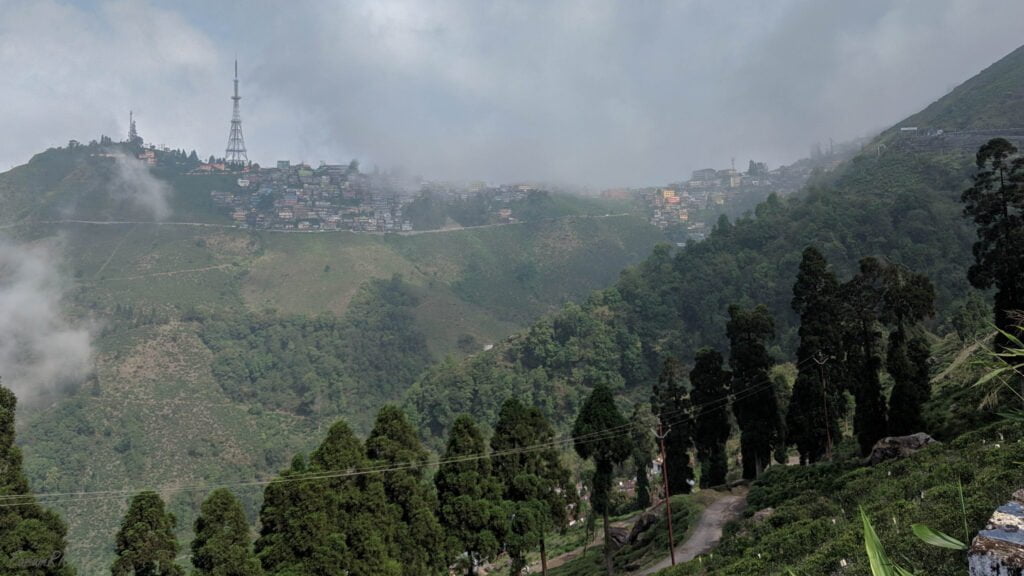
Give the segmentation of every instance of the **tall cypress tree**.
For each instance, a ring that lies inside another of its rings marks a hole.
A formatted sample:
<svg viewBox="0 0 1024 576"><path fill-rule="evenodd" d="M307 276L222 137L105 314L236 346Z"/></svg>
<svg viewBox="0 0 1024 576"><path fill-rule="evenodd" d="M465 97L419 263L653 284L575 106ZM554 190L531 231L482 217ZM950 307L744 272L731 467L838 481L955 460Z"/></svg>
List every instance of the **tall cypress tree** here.
<svg viewBox="0 0 1024 576"><path fill-rule="evenodd" d="M730 318L727 324L727 333L730 343L730 357L729 362L732 372L733 411L741 431L740 440L744 479L756 479L770 463L774 447L784 442L785 432L775 387L769 376L769 372L774 362L766 347L766 342L774 336L774 321L764 304L748 310L736 305L731 305L728 310Z"/></svg>
<svg viewBox="0 0 1024 576"><path fill-rule="evenodd" d="M421 444L417 433L399 408L389 405L382 408L378 413L374 427L366 441L367 456L377 466L392 467L409 464L414 465L400 470L383 472L381 476L390 514L386 520L393 527L403 576L426 576L447 573L447 566L444 555L437 553L443 548L444 536L436 515L437 499L432 487L424 483L424 471L430 455Z"/></svg>
<svg viewBox="0 0 1024 576"><path fill-rule="evenodd" d="M194 526L195 536L191 544L192 560L196 575L209 576L259 576L263 574L260 564L253 551L247 519L240 503L228 489L217 489L204 500Z"/></svg>
<svg viewBox="0 0 1024 576"><path fill-rule="evenodd" d="M608 575L612 576L614 571L612 556L613 546L610 536L608 517L614 467L628 458L631 451L631 444L628 437L628 423L618 410L611 390L604 383L599 383L594 388L581 407L573 427L574 448L581 458L594 460L595 470L592 481L591 504L594 511L601 514L603 519L605 560Z"/></svg>
<svg viewBox="0 0 1024 576"><path fill-rule="evenodd" d="M505 539L509 517L501 499L501 487L492 474L490 459L480 457L487 449L480 430L469 415L459 415L452 425L445 453L435 479L440 508L439 518L447 536L446 548L450 558L465 555L468 575L474 575L480 563L494 559L500 551L501 542Z"/></svg>
<svg viewBox="0 0 1024 576"><path fill-rule="evenodd" d="M839 284L822 254L813 246L804 250L793 292L792 308L800 317L799 337L800 343L797 352L798 372L786 416L787 443L796 445L802 462L816 462L831 451L832 445L838 441L841 432L839 424L846 411L845 398L840 389L842 381L842 340Z"/></svg>
<svg viewBox="0 0 1024 576"><path fill-rule="evenodd" d="M1019 335L1019 331L1010 315L1013 311L1024 310L1024 157L1018 156L1018 149L1004 138L994 138L980 148L976 156L976 173L971 187L963 192L961 199L965 205L964 214L973 219L977 227L978 240L973 247L975 262L968 271L968 278L971 284L980 289L995 287L997 291L994 300L994 314L996 327L1008 333ZM1003 348L1009 341L1000 333L996 340L997 349Z"/></svg>
<svg viewBox="0 0 1024 576"><path fill-rule="evenodd" d="M880 319L883 296L884 268L878 260L870 257L860 260L860 272L842 286L841 292L844 309L846 361L847 384L855 397L854 430L862 456L868 454L875 443L887 435L887 411L879 374L882 363L879 353L879 344L881 337L878 325Z"/></svg>
<svg viewBox="0 0 1024 576"><path fill-rule="evenodd" d="M660 418L667 430L662 430L666 435L664 439L666 460L664 464L668 477L668 487L671 494L686 494L691 492L694 473L690 460L690 450L693 444L693 426L692 403L681 381L683 376L682 367L675 358L670 357L665 360L658 382L654 385L651 404L653 413Z"/></svg>
<svg viewBox="0 0 1024 576"><path fill-rule="evenodd" d="M930 393L927 364L928 348L926 341L918 337L913 339L915 346L915 358L911 359L908 347L909 333L919 321L934 314L935 291L930 279L922 274L915 273L898 264L890 264L885 268L883 286L883 319L893 327L889 339L886 358L886 368L894 382L890 403L888 434L897 435L923 431L921 410ZM924 358L919 357L923 350Z"/></svg>
<svg viewBox="0 0 1024 576"><path fill-rule="evenodd" d="M398 576L402 573L395 543L394 526L386 508L384 488L378 474L355 474L359 470L365 470L367 462L362 444L345 422L339 421L332 426L323 442L310 457L308 467L302 458L296 458L280 480L267 486L261 511L261 534L254 547L265 571L271 574L316 574L326 576Z"/></svg>
<svg viewBox="0 0 1024 576"><path fill-rule="evenodd" d="M150 491L144 491L133 497L116 537L116 551L117 557L111 568L112 576L183 576L186 572L174 562L179 548L174 532L176 521L173 515L165 511L164 503L157 493Z"/></svg>
<svg viewBox="0 0 1024 576"><path fill-rule="evenodd" d="M561 456L554 444L554 429L538 408L525 405L513 397L502 405L491 441L493 472L502 488L502 496L509 503L515 517L508 540L508 552L512 560L512 573L517 574L526 566L525 553L533 549L540 549L542 572L546 573L546 538L551 532L565 530L568 522L567 512L569 505L575 502L575 492L569 471L561 462Z"/></svg>
<svg viewBox="0 0 1024 576"><path fill-rule="evenodd" d="M695 430L694 439L698 461L701 467L700 484L701 488L707 488L724 484L728 470L727 456L725 447L731 432L728 397L731 374L723 368L723 358L718 351L708 348L703 348L696 353L694 368L690 373L690 380L692 388L691 396L695 407Z"/></svg>
<svg viewBox="0 0 1024 576"><path fill-rule="evenodd" d="M630 418L631 425L632 452L633 462L636 473L635 500L637 508L641 510L645 509L651 504L650 481L647 471L653 452L656 448L653 431L657 424L647 404L637 403Z"/></svg>
<svg viewBox="0 0 1024 576"><path fill-rule="evenodd" d="M67 564L65 557L65 543L66 526L58 515L39 506L29 490L28 482L23 473L21 449L15 444L15 416L17 400L15 394L6 387L0 386L0 492L7 500L0 510L0 568L7 568L13 573L37 576L68 576L74 574L74 570Z"/></svg>
<svg viewBox="0 0 1024 576"><path fill-rule="evenodd" d="M911 339L903 348L906 352L900 355L898 362L902 373L898 377L890 371L895 381L890 399L889 416L889 433L893 435L905 435L925 430L922 415L922 407L929 398L931 390L928 362L930 351L927 341L919 336Z"/></svg>

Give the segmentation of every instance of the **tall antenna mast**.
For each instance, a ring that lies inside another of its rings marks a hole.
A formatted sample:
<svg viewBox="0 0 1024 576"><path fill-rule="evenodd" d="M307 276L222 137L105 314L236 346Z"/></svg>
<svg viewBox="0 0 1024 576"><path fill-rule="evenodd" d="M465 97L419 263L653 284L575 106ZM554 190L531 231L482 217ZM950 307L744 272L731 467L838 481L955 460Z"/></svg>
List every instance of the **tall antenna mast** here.
<svg viewBox="0 0 1024 576"><path fill-rule="evenodd" d="M138 135L136 127L136 124L134 120L133 111L130 110L129 117L129 127L128 142L133 145L136 144L141 145L142 143L141 139Z"/></svg>
<svg viewBox="0 0 1024 576"><path fill-rule="evenodd" d="M248 162L247 154L242 131L239 103L241 99L239 95L238 83L237 58L234 63L234 95L232 96L233 104L233 113L228 143L225 154L225 160L226 164L238 167L245 166Z"/></svg>

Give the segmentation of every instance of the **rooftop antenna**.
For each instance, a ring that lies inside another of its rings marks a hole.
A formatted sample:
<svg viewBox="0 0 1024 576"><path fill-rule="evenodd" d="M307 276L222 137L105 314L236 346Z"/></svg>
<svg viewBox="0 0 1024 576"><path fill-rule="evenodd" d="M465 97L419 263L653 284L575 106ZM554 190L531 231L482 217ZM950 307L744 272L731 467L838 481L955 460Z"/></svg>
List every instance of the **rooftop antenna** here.
<svg viewBox="0 0 1024 576"><path fill-rule="evenodd" d="M225 154L225 160L226 164L239 167L245 166L248 162L247 154L242 129L239 103L241 99L239 95L238 82L237 58L234 62L234 95L232 96L233 104L233 113L228 143Z"/></svg>

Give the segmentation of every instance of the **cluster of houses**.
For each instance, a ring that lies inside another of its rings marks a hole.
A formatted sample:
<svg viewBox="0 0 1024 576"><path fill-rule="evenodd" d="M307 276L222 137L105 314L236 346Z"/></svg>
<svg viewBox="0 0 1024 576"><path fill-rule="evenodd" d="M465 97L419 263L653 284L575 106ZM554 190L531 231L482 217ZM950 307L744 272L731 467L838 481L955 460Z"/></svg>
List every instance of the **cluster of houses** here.
<svg viewBox="0 0 1024 576"><path fill-rule="evenodd" d="M303 163L293 165L288 161L278 161L274 168L251 167L237 175L236 185L229 190L213 190L210 197L216 206L228 210L232 219L242 228L314 231L323 230L345 230L375 232L412 231L412 224L403 215L403 207L413 200L416 191L400 178L383 174L366 174L359 172L356 162L345 165L322 164L316 169Z"/></svg>
<svg viewBox="0 0 1024 576"><path fill-rule="evenodd" d="M707 168L693 171L690 179L665 186L639 189L621 189L605 191L603 195L610 198L632 199L640 203L647 214L651 224L668 232L682 243L703 240L720 214L733 214L752 207L773 193L783 196L799 190L808 179L816 163L805 161L771 170L762 162L751 161L747 172L740 172L734 168L720 169Z"/></svg>

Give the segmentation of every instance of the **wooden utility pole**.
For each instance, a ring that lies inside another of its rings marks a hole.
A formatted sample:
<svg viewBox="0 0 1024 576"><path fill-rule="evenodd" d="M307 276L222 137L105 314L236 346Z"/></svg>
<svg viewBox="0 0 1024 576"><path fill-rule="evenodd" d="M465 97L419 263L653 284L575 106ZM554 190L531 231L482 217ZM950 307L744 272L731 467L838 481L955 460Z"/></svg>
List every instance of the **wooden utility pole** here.
<svg viewBox="0 0 1024 576"><path fill-rule="evenodd" d="M673 533L670 497L665 446L665 439L669 430L663 430L663 424L660 414L659 417L658 430L655 435L659 439L660 445L663 482L664 486L666 510L666 514L668 530L671 565L675 566L674 538Z"/></svg>

